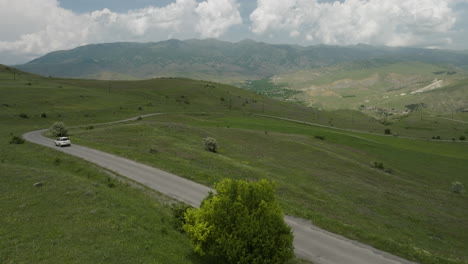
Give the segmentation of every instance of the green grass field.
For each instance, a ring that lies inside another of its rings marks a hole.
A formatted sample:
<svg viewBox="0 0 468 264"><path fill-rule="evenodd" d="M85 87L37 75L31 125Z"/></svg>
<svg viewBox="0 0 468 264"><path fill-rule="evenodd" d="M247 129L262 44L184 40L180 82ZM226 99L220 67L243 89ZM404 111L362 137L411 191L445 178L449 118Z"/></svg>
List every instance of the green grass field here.
<svg viewBox="0 0 468 264"><path fill-rule="evenodd" d="M187 111L238 111L254 107L252 94L238 89L205 82L180 79L165 79L136 82L105 82L44 78L0 67L0 190L0 263L206 263L212 262L195 256L188 238L176 229L170 205L175 201L132 182L115 176L104 170L80 159L68 156L56 151L29 143L19 144L8 144L12 137L32 130L49 127L56 121L64 121L69 126L84 125L119 120L151 112L166 111L182 112ZM222 96L231 99L231 106L228 100L220 101ZM292 263L307 263L300 260L293 260ZM42 182L42 187L34 187L37 182Z"/></svg>
<svg viewBox="0 0 468 264"><path fill-rule="evenodd" d="M98 126L92 130L76 129L72 131L76 142L123 156L170 171L195 181L210 185L224 178L255 180L265 178L275 181L278 185L278 194L283 207L288 214L304 217L327 229L370 244L380 248L423 263L464 263L468 257L464 249L468 238L461 230L466 230L467 199L465 194L459 195L451 192L451 182L456 181L466 182L468 167L468 144L423 141L346 132L314 127L283 121L243 115L211 115L207 114L187 115L173 114L157 116L125 124ZM216 138L221 146L218 155L203 150L203 139L206 135ZM374 168L370 164L375 161L383 163L390 173Z"/></svg>
<svg viewBox="0 0 468 264"><path fill-rule="evenodd" d="M253 180L265 178L278 183L278 196L286 213L310 219L321 227L421 263L467 263L467 224L468 211L466 194L451 193L452 181L468 182L468 143L402 139L392 136L379 136L311 126L256 116L262 114L293 118L338 127L357 129L381 134L388 127L399 134L425 138L439 132L443 139L468 132L465 124L443 119L427 124L417 114L390 126L385 126L358 112L337 111L331 112L319 111L290 103L274 101L241 89L209 82L184 79L159 79L132 82L128 81L115 82L45 78L17 73L15 81L11 72L3 68L0 72L0 132L2 136L0 156L1 192L0 201L3 213L0 219L0 263L25 262L90 262L201 263L205 261L194 257L186 237L174 229L167 199L146 189L116 180L98 168L78 159L32 144L16 145L7 143L11 137L31 130L49 127L54 121L63 121L69 126L85 126L70 130L73 142L101 149L170 171L197 182L210 185L226 177ZM114 125L89 125L157 112L166 114ZM206 135L218 139L220 147L218 155L203 150L203 139ZM374 162L382 163L387 171L371 167ZM39 188L32 185L39 181L45 184ZM464 116L454 116L455 119L466 120ZM176 256L170 252L186 252Z"/></svg>

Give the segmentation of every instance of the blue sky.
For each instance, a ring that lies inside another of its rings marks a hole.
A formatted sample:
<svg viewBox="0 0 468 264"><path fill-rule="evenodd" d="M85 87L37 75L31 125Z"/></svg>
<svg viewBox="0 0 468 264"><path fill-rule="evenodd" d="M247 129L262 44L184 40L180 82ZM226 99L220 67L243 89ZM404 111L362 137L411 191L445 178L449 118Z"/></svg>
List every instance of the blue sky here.
<svg viewBox="0 0 468 264"><path fill-rule="evenodd" d="M52 51L73 48L85 44L122 41L155 42L169 39L214 38L236 42L247 38L272 43L298 44L303 46L320 44L341 45L352 45L360 43L382 46L396 46L453 49L468 49L468 0L343 0L339 1L323 0L127 0L0 0L0 63L5 64L23 63Z"/></svg>

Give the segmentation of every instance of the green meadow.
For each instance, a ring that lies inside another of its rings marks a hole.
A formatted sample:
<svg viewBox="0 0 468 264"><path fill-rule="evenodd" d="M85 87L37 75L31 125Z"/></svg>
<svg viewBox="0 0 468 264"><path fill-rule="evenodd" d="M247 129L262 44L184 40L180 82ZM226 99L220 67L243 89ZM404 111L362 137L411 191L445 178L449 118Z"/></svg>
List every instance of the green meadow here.
<svg viewBox="0 0 468 264"><path fill-rule="evenodd" d="M195 255L187 237L178 230L171 208L175 201L156 192L75 157L68 156L54 150L26 142L22 144L10 144L11 139L28 131L50 127L55 121L63 121L69 126L78 126L119 120L152 112L212 111L221 109L242 112L241 108L247 108L250 93L235 88L199 81L180 79L164 79L136 82L106 82L47 78L33 75L2 66L0 70L0 187L0 263L206 263L212 262ZM294 260L290 263L307 263L301 260ZM221 101L220 96L226 96L225 101ZM201 90L205 91L199 96L195 97Z"/></svg>
<svg viewBox="0 0 468 264"><path fill-rule="evenodd" d="M468 238L461 230L466 230L467 204L466 194L451 193L451 184L455 181L466 182L468 167L468 145L463 143L452 143L405 139L348 132L299 124L249 115L207 114L168 114L122 124L98 126L92 130L80 129L71 130L76 142L123 156L170 171L209 186L225 178L255 180L266 178L278 184L278 196L286 213L306 218L326 229L422 263L463 263L468 258L464 249ZM217 155L203 150L203 138L208 136L217 138L220 148ZM373 168L372 162L383 163L384 169Z"/></svg>
<svg viewBox="0 0 468 264"><path fill-rule="evenodd" d="M286 214L310 219L315 225L420 263L466 263L468 200L466 193L452 193L452 181L468 184L468 143L455 141L429 140L432 134L441 134L443 140L468 133L466 124L443 119L427 124L415 114L390 126L383 125L358 112L341 111L325 112L290 103L275 101L238 88L204 81L167 78L138 81L100 81L45 78L0 68L0 133L2 137L0 155L0 202L3 210L0 219L0 263L30 262L39 263L88 262L125 263L207 263L193 255L188 239L175 228L170 208L170 199L83 161L31 143L8 144L12 136L36 129L49 127L56 121L63 121L70 128L72 143L81 144L113 153L172 172L187 178L210 186L224 178L255 180L266 178L277 183L277 195ZM219 145L218 154L204 150L203 139L208 136L216 138ZM322 124L330 127L321 127L264 117L258 115L280 116ZM143 115L149 113L165 114L117 124L97 124ZM384 129L390 128L401 136L384 136ZM333 129L346 128L375 133L379 135ZM37 182L43 183L42 187L34 187ZM403 135L421 139L405 139ZM463 115L454 119L465 120Z"/></svg>

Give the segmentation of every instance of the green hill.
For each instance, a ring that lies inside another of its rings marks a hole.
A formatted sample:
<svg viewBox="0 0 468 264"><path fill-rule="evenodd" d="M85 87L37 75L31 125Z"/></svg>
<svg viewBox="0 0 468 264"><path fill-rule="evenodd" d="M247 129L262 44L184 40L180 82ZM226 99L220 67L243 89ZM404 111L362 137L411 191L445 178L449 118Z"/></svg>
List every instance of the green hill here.
<svg viewBox="0 0 468 264"><path fill-rule="evenodd" d="M177 78L164 78L139 81L108 81L61 79L41 77L0 67L0 136L0 187L2 211L0 218L0 262L62 263L67 261L81 263L98 262L117 263L154 262L187 263L207 263L193 256L187 238L178 232L174 226L168 199L80 160L33 144L9 144L10 139L27 131L48 127L55 121L63 121L69 126L83 126L70 129L72 141L107 151L176 173L186 178L210 185L226 177L251 180L265 178L278 183L278 196L284 210L290 214L310 219L319 226L420 263L465 263L468 257L464 249L468 241L464 219L468 218L467 195L452 192L452 182L458 181L467 186L468 144L450 139L468 135L468 124L450 120L410 113L408 117L388 126L374 121L360 111L321 111L295 104L273 100L239 88L211 82ZM102 123L155 112L167 114L121 124L95 125ZM219 154L204 151L203 139L206 135L218 139ZM313 122L331 127L322 127L269 118L260 115L279 116ZM424 138L424 140L383 135L387 127L401 135ZM440 135L449 141L427 140L432 135ZM457 112L453 119L466 120L464 113ZM348 131L335 128L349 128L375 134ZM43 183L43 187L34 187L37 182Z"/></svg>
<svg viewBox="0 0 468 264"><path fill-rule="evenodd" d="M11 139L28 131L50 127L55 121L64 121L67 126L86 125L87 129L92 129L91 124L123 119L153 112L230 112L243 113L260 106L253 103L259 96L238 88L208 82L183 79L162 79L133 82L115 82L48 78L26 73L13 68L0 65L0 194L0 238L0 263L150 263L210 263L205 259L195 256L188 238L178 230L171 208L173 200L80 159L68 156L56 151L29 143L19 144L10 143ZM278 105L280 111L288 105ZM294 259L291 263L304 263ZM79 139L72 136L74 142Z"/></svg>

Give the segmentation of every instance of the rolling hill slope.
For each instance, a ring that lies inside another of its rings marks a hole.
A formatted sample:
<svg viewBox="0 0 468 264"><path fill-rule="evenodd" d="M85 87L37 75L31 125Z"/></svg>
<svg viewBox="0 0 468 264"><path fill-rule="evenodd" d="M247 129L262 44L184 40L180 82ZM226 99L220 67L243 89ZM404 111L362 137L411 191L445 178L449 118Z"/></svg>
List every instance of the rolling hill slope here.
<svg viewBox="0 0 468 264"><path fill-rule="evenodd" d="M65 258L87 263L93 258L98 261L113 263L130 263L164 259L174 263L204 263L189 255L190 249L186 239L172 227L170 210L164 201L155 200L152 194L143 193L80 160L64 156L28 143L18 145L7 142L15 135L49 126L56 121L64 121L69 126L82 126L70 130L74 142L120 155L179 174L191 180L210 185L226 177L251 180L265 178L278 182L278 196L285 211L293 215L304 217L327 229L422 263L466 263L468 256L464 250L468 237L461 230L466 229L467 195L451 192L451 182L459 181L466 185L467 143L409 139L383 135L384 126L357 112L351 117L348 111L327 112L270 99L236 87L204 81L175 78L164 78L141 81L106 81L46 78L25 73L15 76L15 70L0 66L0 133L3 139L0 143L0 186L6 213L0 216L0 262L24 262L39 263L38 259L58 263ZM442 133L443 138L468 135L468 124L444 120L420 120L414 115L407 133L425 138L428 133ZM156 112L169 113L127 123L102 125L90 125ZM262 117L255 114L274 115L310 121L331 126L319 127ZM221 146L217 155L204 150L202 139L207 136L215 137ZM345 127L380 133L376 135L335 129ZM45 223L31 228L30 220L39 218ZM44 182L43 189L35 188L33 183ZM93 243L96 236L102 246L97 249ZM89 234L89 226L103 227ZM383 163L382 169L374 166L374 162ZM53 259L49 251L59 257ZM177 251L183 254L170 254Z"/></svg>

